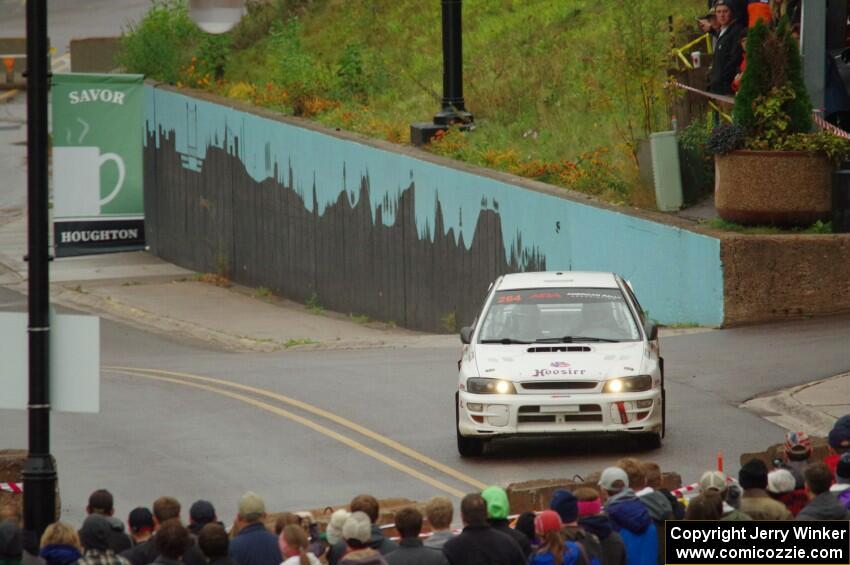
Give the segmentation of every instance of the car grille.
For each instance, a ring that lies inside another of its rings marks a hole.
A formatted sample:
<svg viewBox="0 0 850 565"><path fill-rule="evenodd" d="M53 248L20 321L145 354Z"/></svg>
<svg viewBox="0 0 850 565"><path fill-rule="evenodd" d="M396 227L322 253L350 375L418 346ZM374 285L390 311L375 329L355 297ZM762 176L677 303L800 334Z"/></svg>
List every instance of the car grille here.
<svg viewBox="0 0 850 565"><path fill-rule="evenodd" d="M518 423L540 423L571 422L600 422L603 420L601 410L601 406L597 404L580 404L578 413L573 412L561 414L547 413L544 414L540 412L540 406L521 406L518 410Z"/></svg>
<svg viewBox="0 0 850 565"><path fill-rule="evenodd" d="M520 383L522 388L528 390L584 390L595 389L598 385L598 381L534 381L532 382L524 382Z"/></svg>

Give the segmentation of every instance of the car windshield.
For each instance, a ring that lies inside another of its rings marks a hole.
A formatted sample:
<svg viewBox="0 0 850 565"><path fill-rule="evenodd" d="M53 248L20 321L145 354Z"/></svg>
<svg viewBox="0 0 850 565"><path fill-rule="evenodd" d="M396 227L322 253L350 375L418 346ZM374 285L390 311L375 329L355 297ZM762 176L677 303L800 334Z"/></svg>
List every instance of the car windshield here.
<svg viewBox="0 0 850 565"><path fill-rule="evenodd" d="M632 314L619 288L545 288L502 291L497 291L483 320L479 339L479 343L551 343L635 341L640 339L640 334Z"/></svg>

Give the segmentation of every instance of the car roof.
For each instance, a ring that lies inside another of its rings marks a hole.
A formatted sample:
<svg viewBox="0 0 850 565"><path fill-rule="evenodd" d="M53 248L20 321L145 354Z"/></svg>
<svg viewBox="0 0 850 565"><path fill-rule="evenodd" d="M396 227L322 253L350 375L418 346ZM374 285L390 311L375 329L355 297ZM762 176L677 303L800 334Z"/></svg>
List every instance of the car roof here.
<svg viewBox="0 0 850 565"><path fill-rule="evenodd" d="M557 271L549 271L547 272L535 272L515 273L504 275L497 286L496 290L514 290L534 288L618 288L618 284L614 273L607 272Z"/></svg>

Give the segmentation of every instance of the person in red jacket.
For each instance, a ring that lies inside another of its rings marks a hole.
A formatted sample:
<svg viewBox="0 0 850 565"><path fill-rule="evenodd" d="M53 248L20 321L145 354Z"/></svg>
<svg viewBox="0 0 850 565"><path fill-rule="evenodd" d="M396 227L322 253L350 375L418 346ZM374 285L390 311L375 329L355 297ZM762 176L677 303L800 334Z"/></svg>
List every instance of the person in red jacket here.
<svg viewBox="0 0 850 565"><path fill-rule="evenodd" d="M755 26L756 22L761 20L766 24L770 24L772 20L772 12L770 4L770 0L748 0L747 10L748 20L748 27L751 28Z"/></svg>

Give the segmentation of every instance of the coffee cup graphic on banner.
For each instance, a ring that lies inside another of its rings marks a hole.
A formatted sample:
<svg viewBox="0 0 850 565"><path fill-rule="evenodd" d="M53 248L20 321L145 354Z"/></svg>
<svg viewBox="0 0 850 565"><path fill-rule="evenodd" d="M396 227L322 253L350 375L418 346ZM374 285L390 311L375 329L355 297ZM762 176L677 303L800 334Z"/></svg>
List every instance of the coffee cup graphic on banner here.
<svg viewBox="0 0 850 565"><path fill-rule="evenodd" d="M100 215L101 209L115 198L121 190L125 179L125 165L123 159L115 153L100 153L99 147L53 147L54 206L56 215L64 217L95 217ZM101 169L107 162L112 162L117 166L118 174L115 184L109 187L107 195L102 198Z"/></svg>

